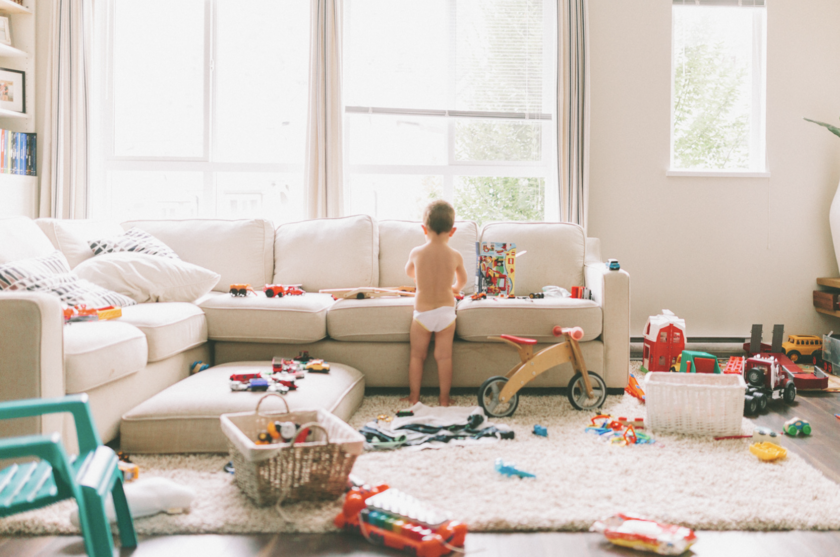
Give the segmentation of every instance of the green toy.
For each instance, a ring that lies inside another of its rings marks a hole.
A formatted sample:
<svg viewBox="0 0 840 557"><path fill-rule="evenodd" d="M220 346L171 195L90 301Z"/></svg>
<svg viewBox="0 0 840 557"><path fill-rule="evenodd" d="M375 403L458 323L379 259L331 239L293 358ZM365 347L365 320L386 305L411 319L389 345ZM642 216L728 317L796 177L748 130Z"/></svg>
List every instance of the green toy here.
<svg viewBox="0 0 840 557"><path fill-rule="evenodd" d="M811 434L812 430L810 423L806 420L801 419L797 417L795 417L784 423L784 432L790 436L795 437L801 434L803 436L808 436Z"/></svg>
<svg viewBox="0 0 840 557"><path fill-rule="evenodd" d="M681 355L681 360L679 372L684 373L708 373L721 374L722 372L719 366L717 359L714 355L705 352L684 350Z"/></svg>
<svg viewBox="0 0 840 557"><path fill-rule="evenodd" d="M86 393L51 399L16 400L0 403L0 420L30 417L47 414L69 412L74 418L80 455L74 460L69 459L57 433L49 435L31 435L0 439L0 459L15 459L37 456L39 461L12 465L0 470L0 518L49 505L68 498L76 499L79 509L79 519L87 553L92 557L113 556L113 543L111 529L105 514L105 502L110 493L113 497L122 548L137 547L137 539L133 522L123 488L123 476L118 467L118 457L110 447L103 446L93 422Z"/></svg>

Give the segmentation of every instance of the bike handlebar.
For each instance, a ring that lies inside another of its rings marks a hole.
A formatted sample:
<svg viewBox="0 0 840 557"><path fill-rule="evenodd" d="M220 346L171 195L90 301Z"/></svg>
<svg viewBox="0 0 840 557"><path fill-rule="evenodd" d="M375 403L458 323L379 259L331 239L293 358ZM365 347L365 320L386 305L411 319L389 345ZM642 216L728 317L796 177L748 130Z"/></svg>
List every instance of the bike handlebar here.
<svg viewBox="0 0 840 557"><path fill-rule="evenodd" d="M580 327L563 328L559 326L555 326L553 329L553 334L558 337L567 334L574 340L578 341L582 339L584 335L584 330Z"/></svg>

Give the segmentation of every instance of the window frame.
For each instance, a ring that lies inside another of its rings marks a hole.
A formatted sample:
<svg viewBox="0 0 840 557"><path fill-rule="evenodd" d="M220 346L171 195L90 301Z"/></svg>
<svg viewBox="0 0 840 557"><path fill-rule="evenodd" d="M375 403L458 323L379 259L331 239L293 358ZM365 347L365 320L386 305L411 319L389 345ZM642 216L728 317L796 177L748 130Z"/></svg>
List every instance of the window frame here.
<svg viewBox="0 0 840 557"><path fill-rule="evenodd" d="M718 2L706 2L702 0L673 0L671 8L671 48L670 98L669 145L669 165L665 172L666 177L754 178L770 178L771 174L767 157L766 117L767 77L766 53L767 21L767 7L765 1L756 2L752 0L718 0ZM675 167L674 135L675 114L674 110L675 98L676 57L673 9L677 6L693 6L691 5L711 7L733 7L752 10L752 51L751 68L760 68L760 72L751 71L752 91L749 140L750 148L750 168L741 170L737 169L684 169Z"/></svg>

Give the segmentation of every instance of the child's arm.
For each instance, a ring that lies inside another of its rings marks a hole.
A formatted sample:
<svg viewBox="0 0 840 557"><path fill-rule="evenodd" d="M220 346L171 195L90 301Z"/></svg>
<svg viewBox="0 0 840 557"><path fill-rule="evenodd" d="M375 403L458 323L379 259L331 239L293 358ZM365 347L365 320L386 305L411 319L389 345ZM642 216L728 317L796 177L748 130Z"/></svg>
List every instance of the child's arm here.
<svg viewBox="0 0 840 557"><path fill-rule="evenodd" d="M467 281L467 273L463 262L463 258L461 254L457 252L455 252L457 259L457 264L455 272L456 278L455 284L452 287L452 289L455 294L459 294L465 285Z"/></svg>
<svg viewBox="0 0 840 557"><path fill-rule="evenodd" d="M415 266L413 258L414 250L412 250L409 255L409 258L405 268L406 273L410 278L415 279Z"/></svg>

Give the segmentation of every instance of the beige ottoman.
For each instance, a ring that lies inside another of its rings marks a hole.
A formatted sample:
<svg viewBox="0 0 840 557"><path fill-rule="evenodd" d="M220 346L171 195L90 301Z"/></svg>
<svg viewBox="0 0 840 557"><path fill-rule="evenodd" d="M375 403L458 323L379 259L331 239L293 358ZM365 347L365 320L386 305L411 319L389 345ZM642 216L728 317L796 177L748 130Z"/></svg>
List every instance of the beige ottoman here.
<svg viewBox="0 0 840 557"><path fill-rule="evenodd" d="M173 385L137 406L122 417L120 432L122 450L128 453L188 453L207 452L222 453L228 451L227 440L221 430L219 416L224 413L253 411L264 392L230 392L229 376L234 373L247 373L270 370L271 362L236 362L216 366L194 375ZM365 383L363 374L352 367L332 362L330 374L309 373L298 384L298 389L284 396L291 410L322 408L347 421L360 405L364 394ZM280 400L266 400L260 408L267 411L284 411L285 407Z"/></svg>

